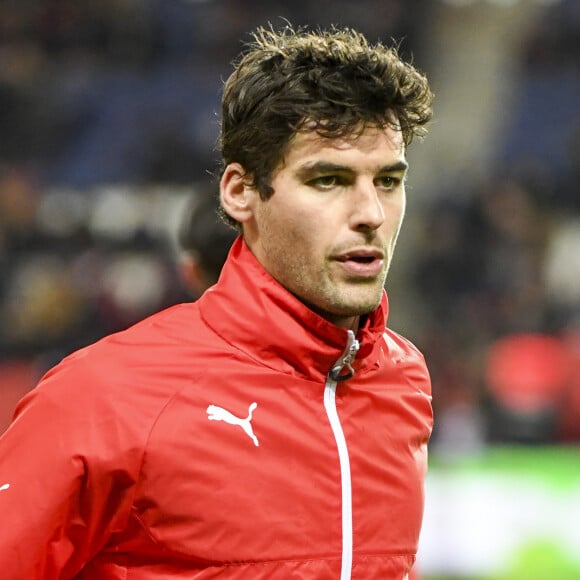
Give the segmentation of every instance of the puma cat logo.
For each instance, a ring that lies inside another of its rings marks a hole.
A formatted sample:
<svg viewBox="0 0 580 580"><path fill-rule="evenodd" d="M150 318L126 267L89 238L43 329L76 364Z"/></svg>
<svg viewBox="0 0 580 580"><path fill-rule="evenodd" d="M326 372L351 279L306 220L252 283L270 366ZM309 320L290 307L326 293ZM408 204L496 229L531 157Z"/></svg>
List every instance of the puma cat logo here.
<svg viewBox="0 0 580 580"><path fill-rule="evenodd" d="M208 416L208 420L223 421L232 425L236 425L242 428L245 433L251 438L255 446L259 446L258 440L254 434L251 423L253 411L256 409L258 403L254 402L249 405L248 416L245 418L240 418L234 415L230 412L220 407L213 405L209 405L206 410Z"/></svg>

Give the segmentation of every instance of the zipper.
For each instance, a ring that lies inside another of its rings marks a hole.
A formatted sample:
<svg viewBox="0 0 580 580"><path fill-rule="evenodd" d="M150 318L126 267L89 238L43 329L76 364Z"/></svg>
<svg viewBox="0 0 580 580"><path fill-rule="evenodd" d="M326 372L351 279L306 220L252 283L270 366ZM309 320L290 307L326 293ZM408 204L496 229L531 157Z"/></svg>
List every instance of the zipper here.
<svg viewBox="0 0 580 580"><path fill-rule="evenodd" d="M345 350L329 373L325 384L324 397L324 406L336 442L339 458L341 477L342 515L342 559L340 580L350 580L352 568L353 546L352 499L352 491L350 463L347 445L336 407L336 390L338 382L351 378L354 374L354 370L351 366L360 346L352 330L348 330L348 338Z"/></svg>
<svg viewBox="0 0 580 580"><path fill-rule="evenodd" d="M354 374L354 369L352 368L352 364L360 347L359 341L355 337L353 330L348 330L348 335L346 348L331 370L329 374L330 379L336 382L341 382L351 378Z"/></svg>

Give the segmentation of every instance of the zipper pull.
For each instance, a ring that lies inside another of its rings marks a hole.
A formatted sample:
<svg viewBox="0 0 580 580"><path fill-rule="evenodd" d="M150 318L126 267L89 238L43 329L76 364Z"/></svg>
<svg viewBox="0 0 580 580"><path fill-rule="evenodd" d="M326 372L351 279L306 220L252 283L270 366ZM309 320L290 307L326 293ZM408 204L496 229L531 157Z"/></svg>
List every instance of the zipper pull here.
<svg viewBox="0 0 580 580"><path fill-rule="evenodd" d="M354 374L354 370L352 364L360 347L359 341L355 337L353 330L348 330L348 336L346 348L329 373L329 377L336 382L341 382L350 379Z"/></svg>

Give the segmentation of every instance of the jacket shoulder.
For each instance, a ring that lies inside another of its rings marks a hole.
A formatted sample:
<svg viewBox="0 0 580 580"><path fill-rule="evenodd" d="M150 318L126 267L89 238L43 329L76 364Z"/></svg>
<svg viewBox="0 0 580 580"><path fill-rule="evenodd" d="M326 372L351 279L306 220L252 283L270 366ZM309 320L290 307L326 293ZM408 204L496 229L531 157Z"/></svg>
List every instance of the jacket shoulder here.
<svg viewBox="0 0 580 580"><path fill-rule="evenodd" d="M398 359L415 358L424 362L424 356L417 346L411 341L402 335L392 329L386 328L383 334L383 338L391 354Z"/></svg>
<svg viewBox="0 0 580 580"><path fill-rule="evenodd" d="M383 337L387 350L387 355L393 363L403 370L408 378L423 392L428 395L431 395L431 381L426 361L423 354L415 344L411 341L397 332L386 327Z"/></svg>
<svg viewBox="0 0 580 580"><path fill-rule="evenodd" d="M183 341L184 326L192 327L197 312L192 303L173 307L151 316L125 330L109 335L94 343L76 351L66 357L44 375L34 390L22 400L16 412L31 399L39 399L56 404L63 410L78 413L85 408L90 413L100 412L128 419L141 415L143 420L152 419L164 404L182 385L172 370L179 368L186 356L187 345Z"/></svg>

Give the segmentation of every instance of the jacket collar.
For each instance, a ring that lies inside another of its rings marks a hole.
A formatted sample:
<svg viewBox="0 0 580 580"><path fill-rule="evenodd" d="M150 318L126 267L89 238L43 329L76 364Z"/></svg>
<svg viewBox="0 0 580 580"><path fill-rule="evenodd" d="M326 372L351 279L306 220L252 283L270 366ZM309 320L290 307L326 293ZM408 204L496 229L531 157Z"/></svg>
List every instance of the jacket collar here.
<svg viewBox="0 0 580 580"><path fill-rule="evenodd" d="M234 243L217 284L205 292L198 302L201 315L207 325L231 345L263 364L278 371L317 381L323 380L342 353L347 343L347 330L330 323L307 307L271 277L253 255L240 236ZM367 316L363 327L356 333L361 347L353 366L356 372L363 370L376 360L377 344L384 333L388 309L387 298L385 292L378 308Z"/></svg>

